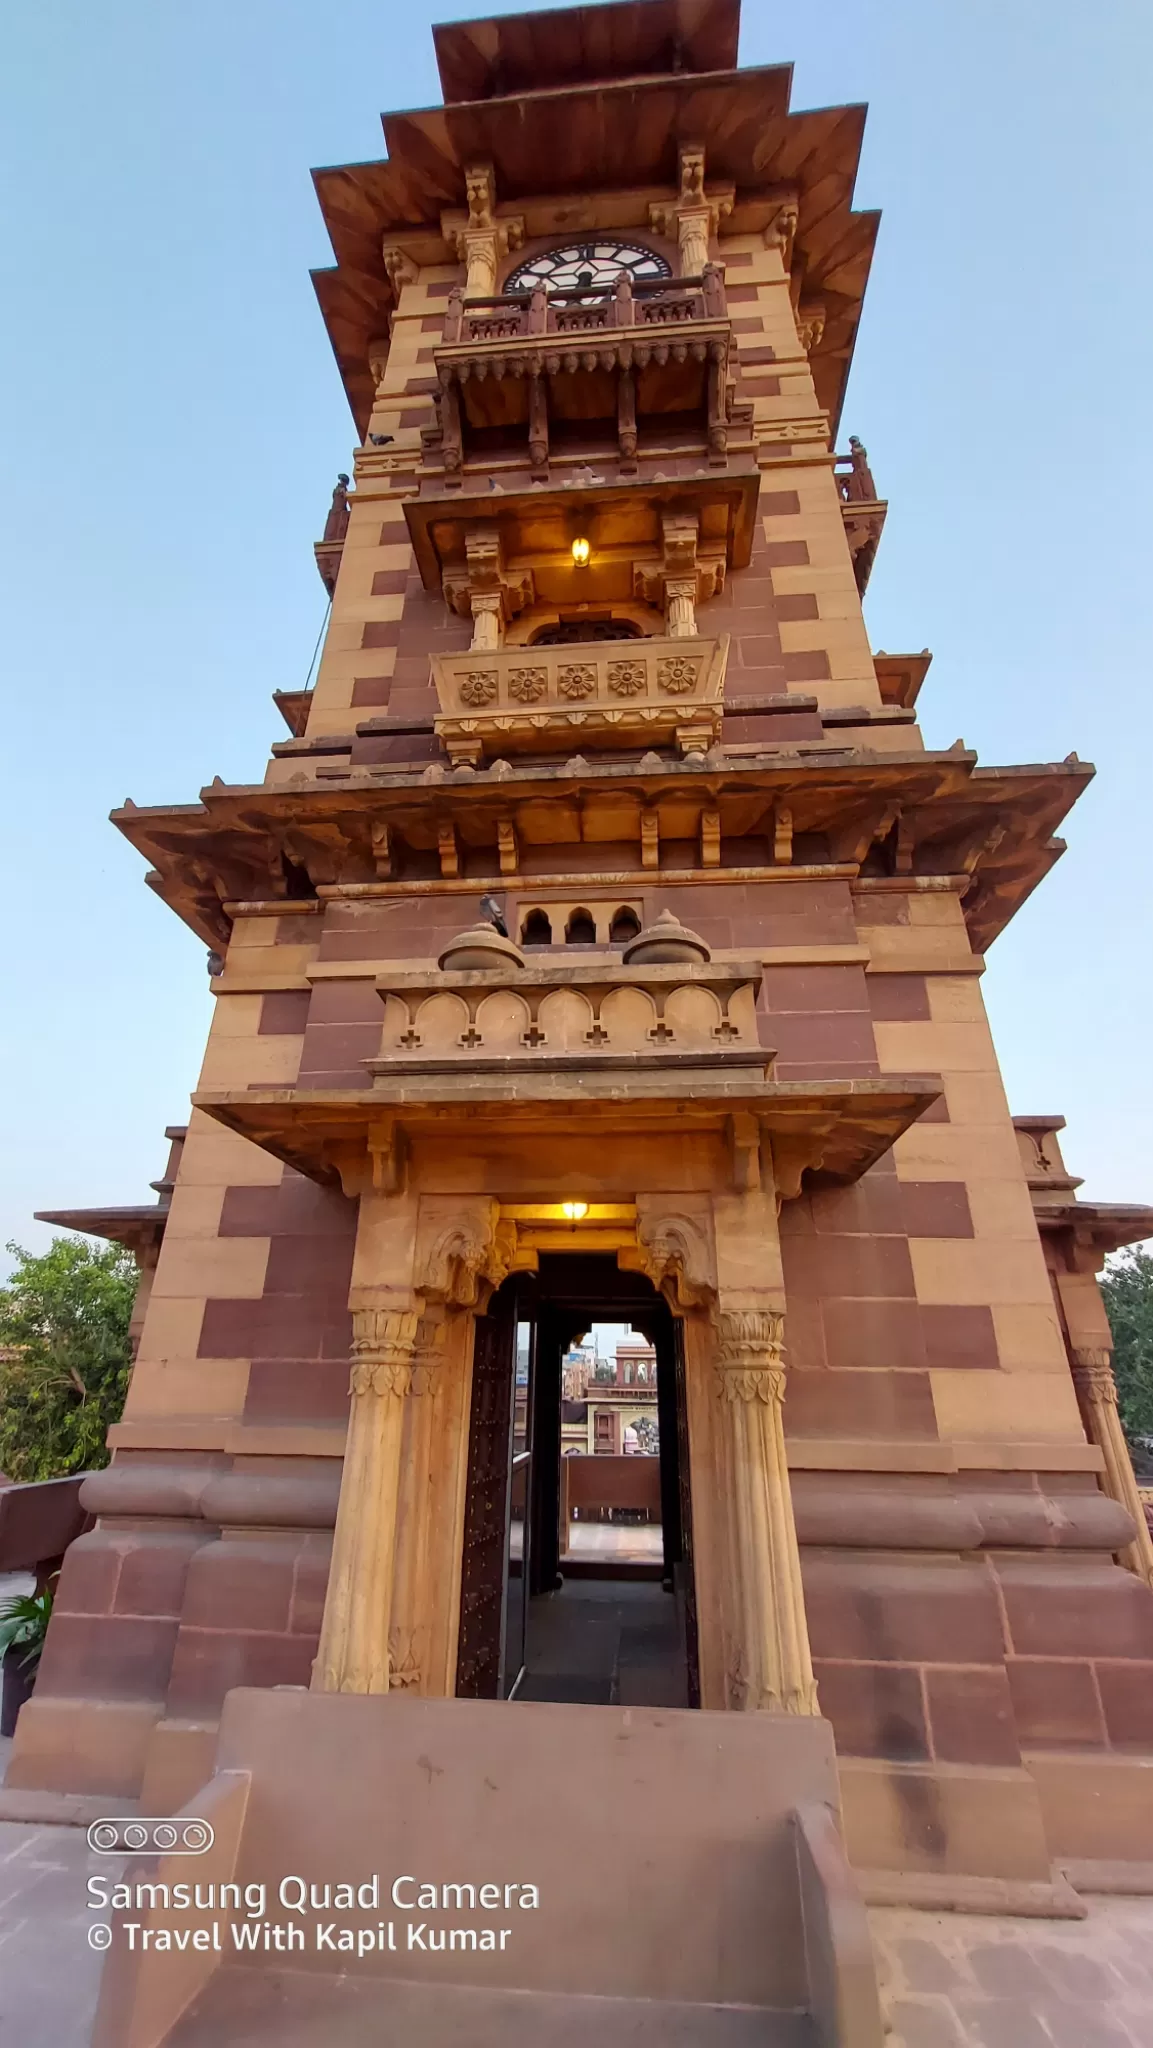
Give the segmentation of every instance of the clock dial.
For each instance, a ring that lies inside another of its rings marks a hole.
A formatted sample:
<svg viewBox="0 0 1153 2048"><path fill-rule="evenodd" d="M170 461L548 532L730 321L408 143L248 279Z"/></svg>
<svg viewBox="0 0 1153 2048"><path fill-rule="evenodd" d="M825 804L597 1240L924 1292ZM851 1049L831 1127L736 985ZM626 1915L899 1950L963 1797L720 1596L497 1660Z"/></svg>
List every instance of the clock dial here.
<svg viewBox="0 0 1153 2048"><path fill-rule="evenodd" d="M664 279L672 275L668 263L654 251L609 236L542 252L519 266L505 282L505 292L531 291L538 283L550 290L588 290L595 294L614 287L620 275L626 272L636 281Z"/></svg>

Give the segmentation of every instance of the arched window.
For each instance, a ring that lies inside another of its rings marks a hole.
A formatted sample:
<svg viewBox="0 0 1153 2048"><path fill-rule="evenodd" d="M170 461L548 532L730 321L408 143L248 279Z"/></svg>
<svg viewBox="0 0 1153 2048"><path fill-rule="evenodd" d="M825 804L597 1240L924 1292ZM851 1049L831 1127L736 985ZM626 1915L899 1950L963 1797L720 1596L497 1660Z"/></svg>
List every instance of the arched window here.
<svg viewBox="0 0 1153 2048"><path fill-rule="evenodd" d="M572 945L596 945L596 933L595 922L590 912L584 908L578 908L573 911L566 925L565 934L565 943Z"/></svg>
<svg viewBox="0 0 1153 2048"><path fill-rule="evenodd" d="M634 911L628 906L622 906L614 915L610 925L610 942L614 944L625 944L638 936L641 928L639 919Z"/></svg>
<svg viewBox="0 0 1153 2048"><path fill-rule="evenodd" d="M552 944L552 930L550 920L543 909L535 908L529 911L522 922L521 933L521 944L525 946L548 946Z"/></svg>
<svg viewBox="0 0 1153 2048"><path fill-rule="evenodd" d="M597 641L615 641L642 636L638 626L632 620L609 618L578 618L558 621L543 628L535 634L529 644L536 646L555 646Z"/></svg>

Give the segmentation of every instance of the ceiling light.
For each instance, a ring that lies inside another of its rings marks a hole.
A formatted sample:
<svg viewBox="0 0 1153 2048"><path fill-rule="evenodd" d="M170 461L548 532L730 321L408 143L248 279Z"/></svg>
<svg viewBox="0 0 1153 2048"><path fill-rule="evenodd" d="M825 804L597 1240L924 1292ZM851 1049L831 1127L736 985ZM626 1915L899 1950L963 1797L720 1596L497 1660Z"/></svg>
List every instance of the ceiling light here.
<svg viewBox="0 0 1153 2048"><path fill-rule="evenodd" d="M578 537L572 541L571 551L574 564L582 567L588 564L590 557L590 541L584 537Z"/></svg>
<svg viewBox="0 0 1153 2048"><path fill-rule="evenodd" d="M582 1220L587 1214L589 1206L587 1202L581 1201L567 1201L561 1204L562 1212L566 1218L572 1223Z"/></svg>

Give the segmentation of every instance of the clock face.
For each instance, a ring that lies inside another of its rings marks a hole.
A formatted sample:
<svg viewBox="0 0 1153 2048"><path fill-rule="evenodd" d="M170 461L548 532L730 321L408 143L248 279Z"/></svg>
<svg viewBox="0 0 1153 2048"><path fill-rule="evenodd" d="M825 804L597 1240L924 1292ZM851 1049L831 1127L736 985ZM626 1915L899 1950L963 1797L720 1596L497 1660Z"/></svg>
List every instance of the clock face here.
<svg viewBox="0 0 1153 2048"><path fill-rule="evenodd" d="M620 275L625 271L635 280L654 280L670 277L669 264L652 250L606 236L542 253L526 261L509 276L504 285L505 292L531 291L538 283L550 290L589 290L597 293L614 287Z"/></svg>

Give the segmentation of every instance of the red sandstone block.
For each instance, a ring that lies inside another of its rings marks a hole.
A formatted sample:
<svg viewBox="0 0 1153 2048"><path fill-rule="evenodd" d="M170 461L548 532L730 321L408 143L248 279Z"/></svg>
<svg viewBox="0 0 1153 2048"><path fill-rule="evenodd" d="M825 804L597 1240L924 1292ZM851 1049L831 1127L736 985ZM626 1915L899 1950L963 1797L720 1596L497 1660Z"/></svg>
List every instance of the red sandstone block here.
<svg viewBox="0 0 1153 2048"><path fill-rule="evenodd" d="M399 642L400 622L396 619L385 621L369 621L364 624L361 642L362 648L395 647Z"/></svg>
<svg viewBox="0 0 1153 2048"><path fill-rule="evenodd" d="M810 560L808 545L803 541L776 541L764 543L764 559L768 567L807 566Z"/></svg>
<svg viewBox="0 0 1153 2048"><path fill-rule="evenodd" d="M818 1660L814 1664L821 1713L832 1723L838 1754L905 1760L927 1760L930 1753L924 1713L920 1672L916 1668L890 1664Z"/></svg>
<svg viewBox="0 0 1153 2048"><path fill-rule="evenodd" d="M382 708L389 705L392 677L381 676L354 679L351 702L354 709Z"/></svg>
<svg viewBox="0 0 1153 2048"><path fill-rule="evenodd" d="M314 1303L322 1299L345 1306L350 1285L354 1238L350 1235L278 1236L270 1243L264 1290L265 1298L278 1294L307 1294Z"/></svg>
<svg viewBox="0 0 1153 2048"><path fill-rule="evenodd" d="M805 1293L826 1298L844 1295L913 1298L915 1291L912 1266L905 1240L894 1236L838 1235L830 1233L810 1238L800 1237L791 1240L787 1277Z"/></svg>
<svg viewBox="0 0 1153 2048"><path fill-rule="evenodd" d="M107 1700L164 1699L177 1632L176 1621L118 1615L85 1616L61 1614L53 1619L38 1671L37 1690L39 1696L94 1697Z"/></svg>
<svg viewBox="0 0 1153 2048"><path fill-rule="evenodd" d="M769 1012L868 1012L869 1004L865 975L862 967L856 965L768 966L763 972L762 999Z"/></svg>
<svg viewBox="0 0 1153 2048"><path fill-rule="evenodd" d="M1095 1668L1110 1744L1117 1749L1153 1750L1153 1663L1112 1663L1098 1662Z"/></svg>
<svg viewBox="0 0 1153 2048"><path fill-rule="evenodd" d="M997 1369L1000 1363L995 1327L991 1309L983 1305L959 1305L921 1304L921 1318L928 1364L936 1368L979 1369Z"/></svg>
<svg viewBox="0 0 1153 2048"><path fill-rule="evenodd" d="M829 679L831 675L828 653L822 649L784 653L783 663L786 676L790 683Z"/></svg>
<svg viewBox="0 0 1153 2048"><path fill-rule="evenodd" d="M307 1537L297 1559L293 1588L290 1622L291 1633L317 1637L321 1627L331 1563L332 1539L330 1534L314 1533Z"/></svg>
<svg viewBox="0 0 1153 2048"><path fill-rule="evenodd" d="M899 1182L899 1191L905 1230L910 1237L934 1237L973 1238L974 1231L966 1187L962 1182Z"/></svg>
<svg viewBox="0 0 1153 2048"><path fill-rule="evenodd" d="M907 925L910 921L909 902L906 894L887 891L861 891L857 898L857 908L858 920L862 926L891 925ZM891 981L901 977L885 975L877 978L883 981Z"/></svg>
<svg viewBox="0 0 1153 2048"><path fill-rule="evenodd" d="M307 945L315 941L319 922L311 916L299 915L287 915L270 921L272 926L272 943L279 945Z"/></svg>
<svg viewBox="0 0 1153 2048"><path fill-rule="evenodd" d="M775 1049L781 1062L803 1061L806 1065L825 1068L830 1074L877 1071L877 1063L871 1018L867 1011L768 1014L765 1019L766 1036Z"/></svg>
<svg viewBox="0 0 1153 2048"><path fill-rule="evenodd" d="M926 1668L925 1677L933 1751L939 1761L1009 1767L1020 1763L1020 1753L1008 1680L1004 1669ZM944 1646L950 1656L952 1647Z"/></svg>
<svg viewBox="0 0 1153 2048"><path fill-rule="evenodd" d="M317 1644L312 1638L287 1634L246 1633L181 1628L168 1695L168 1712L172 1717L214 1718L228 1691L240 1686L308 1685Z"/></svg>
<svg viewBox="0 0 1153 2048"><path fill-rule="evenodd" d="M204 1545L190 1570L181 1623L185 1626L219 1629L287 1630L299 1540L295 1532L281 1534L246 1538L222 1538Z"/></svg>
<svg viewBox="0 0 1153 2048"><path fill-rule="evenodd" d="M321 1422L345 1419L348 1408L349 1355L351 1348L351 1318L347 1319L343 1347L337 1345L323 1358L253 1358L245 1401L246 1422Z"/></svg>
<svg viewBox="0 0 1153 2048"><path fill-rule="evenodd" d="M827 1362L831 1367L843 1369L923 1370L928 1365L918 1303L906 1300L842 1298L820 1302ZM786 1262L786 1290L789 1282Z"/></svg>
<svg viewBox="0 0 1153 2048"><path fill-rule="evenodd" d="M993 1585L983 1564L938 1559L908 1560L839 1551L833 1554L804 1551L801 1560L811 1644L815 1656L892 1663L940 1663L944 1657L963 1663L1000 1666L1003 1659L1002 1633Z"/></svg>
<svg viewBox="0 0 1153 2048"><path fill-rule="evenodd" d="M885 1158L859 1181L848 1186L819 1189L810 1197L813 1228L822 1234L859 1233L903 1236L905 1232L899 1184L890 1158Z"/></svg>
<svg viewBox="0 0 1153 2048"><path fill-rule="evenodd" d="M115 1591L126 1550L134 1539L127 1533L99 1527L74 1540L66 1553L54 1599L54 1611L58 1614L98 1614L110 1612L114 1603Z"/></svg>
<svg viewBox="0 0 1153 2048"><path fill-rule="evenodd" d="M310 990L278 990L265 993L262 999L258 1035L292 1035L305 1032L311 995Z"/></svg>
<svg viewBox="0 0 1153 2048"><path fill-rule="evenodd" d="M757 303L759 295L759 286L752 284L730 284L726 283L726 299L729 306L741 303ZM732 267L734 259L730 257L726 259L726 270Z"/></svg>
<svg viewBox="0 0 1153 2048"><path fill-rule="evenodd" d="M1071 1748L1083 1746L1104 1747L1106 1740L1102 1712L1092 1667L1087 1662L1064 1659L1025 1659L1010 1657L1006 1666L1020 1743L1025 1749L1046 1747ZM1075 1650L1075 1643L1064 1646Z"/></svg>
<svg viewBox="0 0 1153 2048"><path fill-rule="evenodd" d="M785 1330L786 1362L791 1371L819 1370L827 1365L823 1324L819 1304L799 1296L792 1296L787 1299ZM786 1204L786 1209L793 1208L797 1204Z"/></svg>
<svg viewBox="0 0 1153 2048"><path fill-rule="evenodd" d="M1153 1660L1153 1591L1119 1565L1058 1553L1028 1558L997 1558L996 1569L1001 1583L1012 1650L1022 1656L1058 1656L1074 1645L1079 1656L1095 1659Z"/></svg>
<svg viewBox="0 0 1153 2048"><path fill-rule="evenodd" d="M280 1185L272 1187L229 1187L225 1192L218 1232L219 1237L256 1236L327 1236L350 1240L355 1236L357 1205L336 1189L322 1187L287 1167Z"/></svg>
<svg viewBox="0 0 1153 2048"><path fill-rule="evenodd" d="M386 595L403 593L408 586L410 571L406 568L395 568L376 572L373 577L371 595Z"/></svg>
<svg viewBox="0 0 1153 2048"><path fill-rule="evenodd" d="M758 510L764 517L775 517L799 514L801 508L799 496L795 491L767 492L762 490L758 503Z"/></svg>
<svg viewBox="0 0 1153 2048"><path fill-rule="evenodd" d="M814 592L782 593L776 599L777 616L784 621L810 620L818 618L819 612L818 600Z"/></svg>
<svg viewBox="0 0 1153 2048"><path fill-rule="evenodd" d="M928 1374L914 1371L861 1371L832 1369L824 1371L797 1372L790 1378L785 1406L785 1426L788 1437L825 1436L871 1439L884 1438L934 1439L938 1436Z"/></svg>
<svg viewBox="0 0 1153 2048"><path fill-rule="evenodd" d="M929 1021L931 1016L926 981L922 974L872 974L865 978L872 1016L878 1021Z"/></svg>
<svg viewBox="0 0 1153 2048"><path fill-rule="evenodd" d="M209 1536L207 1529L200 1531L178 1530L170 1532L155 1530L139 1533L126 1551L113 1602L114 1611L123 1614L176 1620L181 1614L189 1572Z"/></svg>

